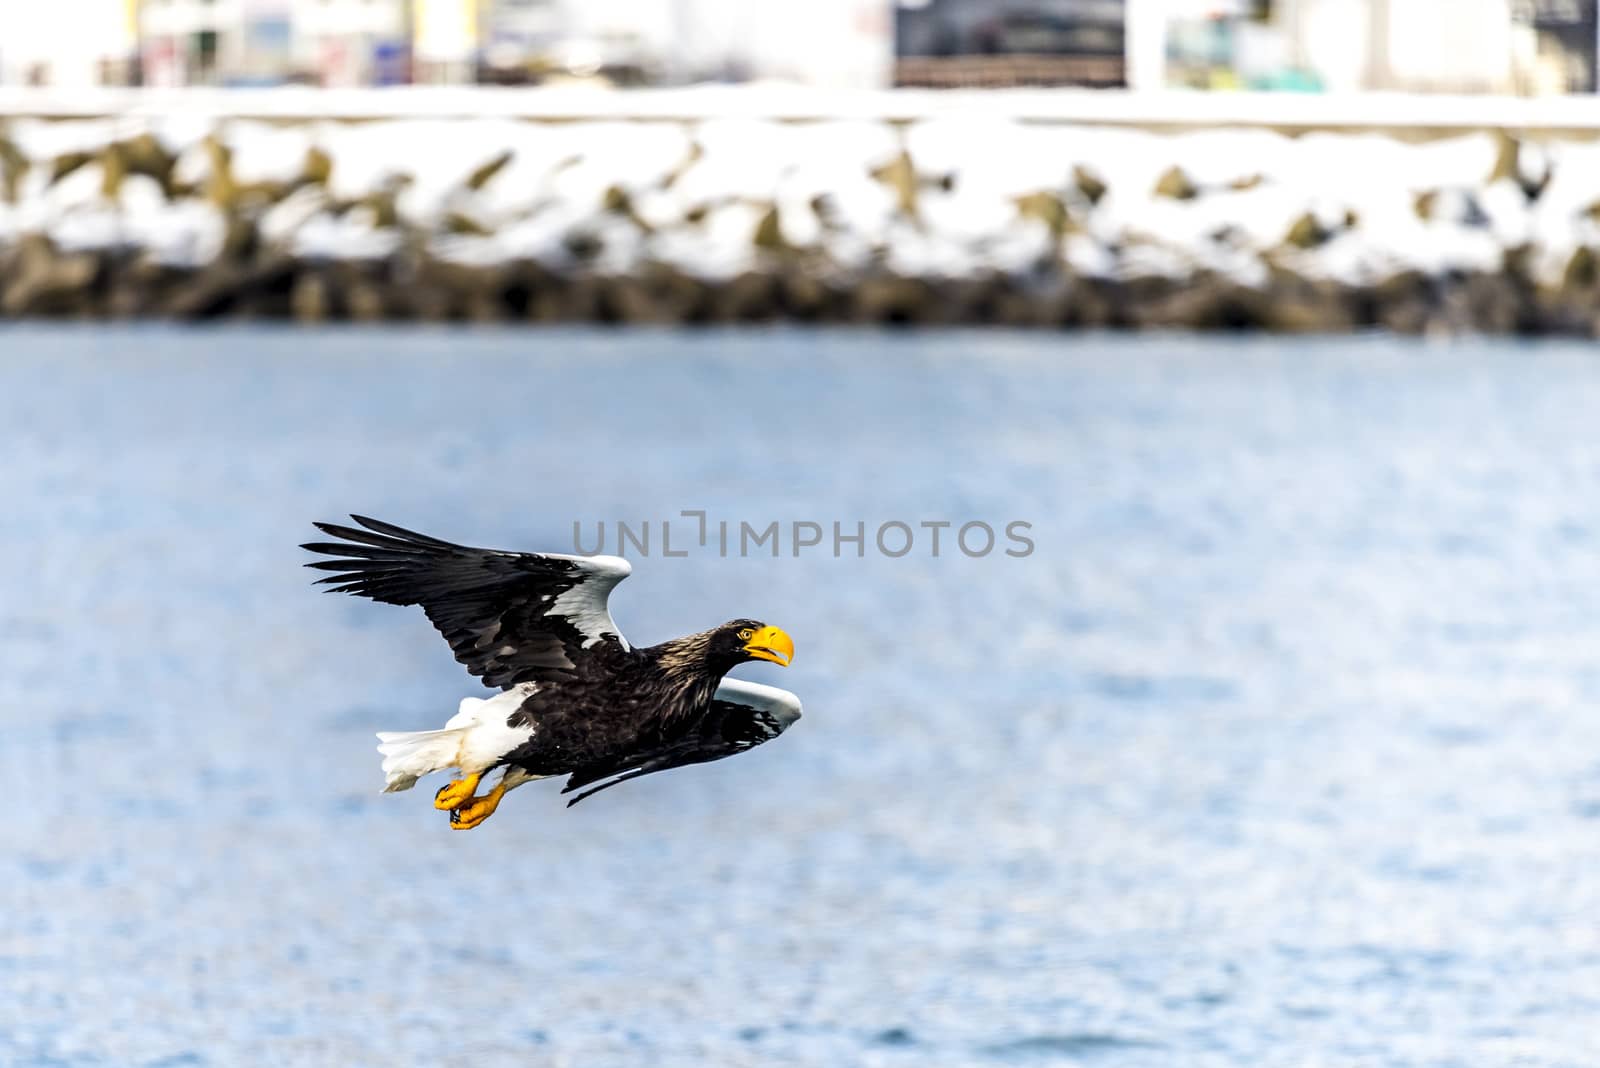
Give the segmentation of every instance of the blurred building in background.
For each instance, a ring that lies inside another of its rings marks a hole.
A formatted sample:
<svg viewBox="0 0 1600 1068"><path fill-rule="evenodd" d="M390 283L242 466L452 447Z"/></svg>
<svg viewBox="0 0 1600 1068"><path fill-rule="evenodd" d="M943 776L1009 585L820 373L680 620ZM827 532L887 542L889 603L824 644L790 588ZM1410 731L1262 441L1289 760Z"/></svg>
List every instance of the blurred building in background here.
<svg viewBox="0 0 1600 1068"><path fill-rule="evenodd" d="M152 86L314 84L332 87L401 84L535 83L578 79L621 85L770 80L839 87L870 88L887 85L892 57L892 0L814 0L807 4L751 4L726 0L44 0L36 5L0 0L0 85L82 86L143 84Z"/></svg>
<svg viewBox="0 0 1600 1068"><path fill-rule="evenodd" d="M1130 69L1140 72L1129 81L1139 88L1171 87L1423 92L1539 94L1595 91L1596 0L1129 0Z"/></svg>
<svg viewBox="0 0 1600 1068"><path fill-rule="evenodd" d="M1519 66L1530 80L1525 90L1532 92L1594 92L1600 89L1600 17L1596 16L1600 4L1583 0L1517 0L1512 8L1519 31L1519 42L1525 50L1531 45L1532 53L1521 55Z"/></svg>
<svg viewBox="0 0 1600 1068"><path fill-rule="evenodd" d="M1597 0L820 0L755 3L744 0L39 0L0 0L0 85L231 85L533 84L578 79L622 86L768 80L829 87L1074 85L1173 88L1546 94L1597 90Z"/></svg>
<svg viewBox="0 0 1600 1068"><path fill-rule="evenodd" d="M479 80L507 84L520 84L538 81L562 66L557 58L566 42L567 20L562 6L555 0L501 0L488 6L482 21L482 47L479 51Z"/></svg>
<svg viewBox="0 0 1600 1068"><path fill-rule="evenodd" d="M126 84L136 78L138 0L44 0L40 3L0 2L0 85L54 85L76 87L110 84Z"/></svg>
<svg viewBox="0 0 1600 1068"><path fill-rule="evenodd" d="M142 82L161 87L226 84L275 84L290 73L290 0L143 0L137 5L138 55Z"/></svg>
<svg viewBox="0 0 1600 1068"><path fill-rule="evenodd" d="M896 9L894 82L898 85L940 87L997 87L1027 85L1071 85L1116 86L1125 85L1124 0L900 0Z"/></svg>
<svg viewBox="0 0 1600 1068"><path fill-rule="evenodd" d="M275 3L280 12L270 24L263 19L260 25L271 25L275 34L281 29L285 40L273 53L275 60L288 59L290 77L332 87L403 84L412 81L411 56L412 43L409 5L402 0L256 0L257 4Z"/></svg>

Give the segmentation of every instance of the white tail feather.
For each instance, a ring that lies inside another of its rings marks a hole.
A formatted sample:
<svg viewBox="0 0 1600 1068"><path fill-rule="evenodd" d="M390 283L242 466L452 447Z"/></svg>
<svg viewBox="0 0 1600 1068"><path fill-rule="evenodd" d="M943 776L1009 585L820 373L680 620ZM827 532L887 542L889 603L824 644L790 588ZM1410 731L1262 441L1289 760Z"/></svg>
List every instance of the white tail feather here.
<svg viewBox="0 0 1600 1068"><path fill-rule="evenodd" d="M382 768L386 776L385 793L410 789L421 776L458 765L463 740L471 726L437 730L413 732L381 732L377 734L380 744L377 749L384 757Z"/></svg>
<svg viewBox="0 0 1600 1068"><path fill-rule="evenodd" d="M421 776L454 767L467 774L480 773L504 763L504 757L532 737L533 726L521 723L512 727L509 716L537 689L533 683L524 683L488 699L472 697L461 700L457 712L442 729L416 732L379 732L379 751L384 757L382 768L386 776L385 793L410 789Z"/></svg>

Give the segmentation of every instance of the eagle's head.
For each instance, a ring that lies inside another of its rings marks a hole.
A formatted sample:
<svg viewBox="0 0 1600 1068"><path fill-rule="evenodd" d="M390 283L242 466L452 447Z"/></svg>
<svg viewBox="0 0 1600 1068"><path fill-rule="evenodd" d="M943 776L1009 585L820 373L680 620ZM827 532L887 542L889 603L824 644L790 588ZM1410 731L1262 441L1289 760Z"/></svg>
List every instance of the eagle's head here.
<svg viewBox="0 0 1600 1068"><path fill-rule="evenodd" d="M729 621L711 632L708 653L708 659L713 667L725 672L736 665L754 660L764 660L783 666L788 666L794 654L794 645L790 636L778 627L747 619Z"/></svg>

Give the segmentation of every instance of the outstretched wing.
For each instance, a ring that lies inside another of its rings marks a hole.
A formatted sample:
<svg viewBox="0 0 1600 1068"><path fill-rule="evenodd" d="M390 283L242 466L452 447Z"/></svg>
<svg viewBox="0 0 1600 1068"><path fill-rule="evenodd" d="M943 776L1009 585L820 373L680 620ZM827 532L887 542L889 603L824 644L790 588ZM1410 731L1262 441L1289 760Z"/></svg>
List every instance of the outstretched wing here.
<svg viewBox="0 0 1600 1068"><path fill-rule="evenodd" d="M488 685L504 689L520 683L558 681L574 677L597 646L629 648L611 618L607 604L609 592L632 571L625 559L497 551L456 545L362 516L351 516L363 529L316 522L315 527L344 541L309 543L301 547L336 559L314 561L305 566L337 573L318 583L389 604L418 605L450 644L458 661Z"/></svg>
<svg viewBox="0 0 1600 1068"><path fill-rule="evenodd" d="M574 772L562 790L563 794L600 782L569 800L568 807L602 790L637 777L682 766L718 760L747 750L778 736L801 717L801 703L795 695L779 688L725 678L714 693L709 712L689 735L652 750Z"/></svg>

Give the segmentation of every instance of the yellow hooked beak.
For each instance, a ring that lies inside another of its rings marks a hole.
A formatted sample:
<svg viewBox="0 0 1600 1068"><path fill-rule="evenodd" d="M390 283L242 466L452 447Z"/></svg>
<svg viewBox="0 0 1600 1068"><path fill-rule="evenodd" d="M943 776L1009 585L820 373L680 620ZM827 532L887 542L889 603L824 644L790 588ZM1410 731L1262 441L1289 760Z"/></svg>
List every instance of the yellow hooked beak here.
<svg viewBox="0 0 1600 1068"><path fill-rule="evenodd" d="M772 662L787 667L794 656L794 644L789 635L776 626L764 626L755 632L744 647L744 651L753 658Z"/></svg>

